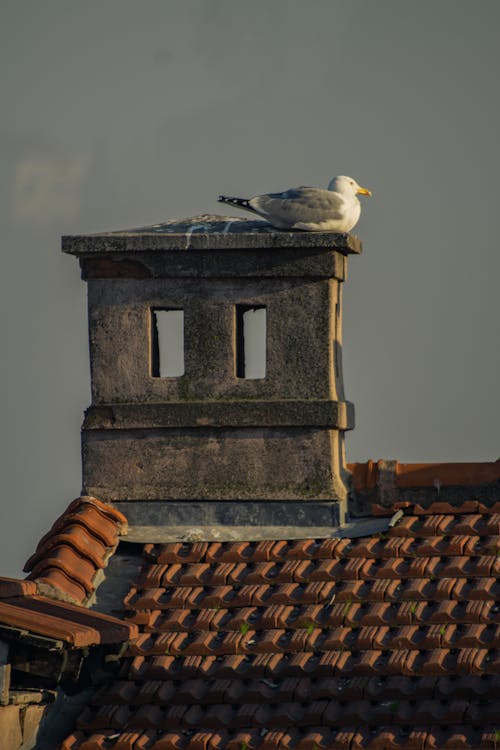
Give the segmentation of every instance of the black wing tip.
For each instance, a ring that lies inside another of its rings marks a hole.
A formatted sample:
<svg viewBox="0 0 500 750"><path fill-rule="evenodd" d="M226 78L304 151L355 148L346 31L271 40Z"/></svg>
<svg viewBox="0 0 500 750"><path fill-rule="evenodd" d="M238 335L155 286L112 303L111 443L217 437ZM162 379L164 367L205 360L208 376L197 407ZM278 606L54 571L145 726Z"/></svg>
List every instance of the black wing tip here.
<svg viewBox="0 0 500 750"><path fill-rule="evenodd" d="M218 201L221 202L237 206L245 207L249 207L249 199L244 198L225 196L221 195L218 197Z"/></svg>

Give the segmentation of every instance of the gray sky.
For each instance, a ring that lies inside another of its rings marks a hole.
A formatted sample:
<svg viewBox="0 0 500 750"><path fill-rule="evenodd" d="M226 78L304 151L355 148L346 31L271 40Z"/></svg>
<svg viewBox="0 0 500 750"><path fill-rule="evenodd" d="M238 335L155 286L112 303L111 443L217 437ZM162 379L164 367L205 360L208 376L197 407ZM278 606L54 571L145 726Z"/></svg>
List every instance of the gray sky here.
<svg viewBox="0 0 500 750"><path fill-rule="evenodd" d="M60 254L60 234L125 228L218 209L218 193L249 195L301 184L325 185L334 174L350 174L375 194L363 203L363 215L357 229L366 249L362 256L351 259L344 306L344 364L347 397L356 404L357 427L347 440L349 459L394 458L405 461L492 460L500 456L498 237L500 105L499 101L500 5L497 0L307 0L142 0L43 0L3 0L0 6L0 217L3 241L0 306L2 352L0 378L3 403L0 573L16 576L40 537L80 489L79 426L89 400L85 292L75 260Z"/></svg>

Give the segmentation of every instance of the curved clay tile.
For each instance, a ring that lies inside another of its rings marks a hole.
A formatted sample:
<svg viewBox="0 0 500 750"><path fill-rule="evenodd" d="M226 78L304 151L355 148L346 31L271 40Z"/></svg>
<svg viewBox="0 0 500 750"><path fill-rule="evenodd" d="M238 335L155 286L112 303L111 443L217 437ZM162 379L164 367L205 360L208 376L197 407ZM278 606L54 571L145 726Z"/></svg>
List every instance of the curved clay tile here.
<svg viewBox="0 0 500 750"><path fill-rule="evenodd" d="M462 487L489 484L500 481L500 459L494 462L460 462L432 463L403 463L395 462L394 478L396 488L449 487ZM369 460L363 463L351 463L347 465L353 477L353 487L356 492L363 492L372 490L377 486L381 465L387 462Z"/></svg>
<svg viewBox="0 0 500 750"><path fill-rule="evenodd" d="M437 747L470 750L495 746L490 740L497 735L497 699L500 689L500 563L500 513L477 500L454 507L439 501L424 509L406 503L404 518L384 533L357 539L312 539L253 542L175 543L146 545L145 566L132 585L124 604L142 633L128 645L118 680L106 687L80 717L77 730L62 745L68 750L133 747L160 750L325 750L336 749L405 750Z"/></svg>
<svg viewBox="0 0 500 750"><path fill-rule="evenodd" d="M117 547L120 536L127 532L127 521L124 515L111 506L92 497L82 496L73 501L62 515L56 520L51 529L40 541L35 552L26 563L24 570L29 573L28 580L37 581L40 590L47 596L80 604L86 604L93 594L100 577L100 573Z"/></svg>
<svg viewBox="0 0 500 750"><path fill-rule="evenodd" d="M64 544L71 546L76 551L87 557L97 568L104 568L110 555L110 549L104 542L89 531L85 526L80 523L72 523L68 518L68 524L63 527L62 531L57 533L48 535L43 545L39 544L36 552L27 561L24 568L25 571L31 571L39 561L43 558L54 548Z"/></svg>

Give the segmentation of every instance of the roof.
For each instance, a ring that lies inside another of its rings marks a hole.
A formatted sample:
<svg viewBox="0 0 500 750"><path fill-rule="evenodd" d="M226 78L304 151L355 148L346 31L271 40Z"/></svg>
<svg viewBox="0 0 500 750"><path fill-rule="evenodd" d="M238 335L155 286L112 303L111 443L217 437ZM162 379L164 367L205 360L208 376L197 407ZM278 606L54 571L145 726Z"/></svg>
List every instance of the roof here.
<svg viewBox="0 0 500 750"><path fill-rule="evenodd" d="M76 729L63 744L64 750L130 749L167 750L411 750L493 748L499 743L498 696L500 689L500 502L489 506L477 500L457 507L441 502L427 506L405 504L403 518L384 534L354 539L337 538L246 542L200 542L145 545L143 570L126 597L126 607L141 633L132 641L118 676L101 689L80 717Z"/></svg>
<svg viewBox="0 0 500 750"><path fill-rule="evenodd" d="M37 591L53 598L83 605L89 604L102 577L102 571L116 549L121 535L127 533L127 521L124 515L110 505L92 497L82 496L73 501L66 510L55 522L50 530L40 541L35 552L26 563L24 571L29 573L28 579L37 582Z"/></svg>
<svg viewBox="0 0 500 750"><path fill-rule="evenodd" d="M137 627L110 616L90 611L82 607L59 601L54 601L36 594L36 583L2 578L0 582L0 632L4 637L10 635L17 638L25 636L41 636L52 641L61 641L61 646L76 648L105 644L120 643L137 634Z"/></svg>
<svg viewBox="0 0 500 750"><path fill-rule="evenodd" d="M127 524L125 517L112 507L94 498L81 497L73 501L39 543L36 551L26 564L25 570L31 572L26 580L0 578L0 632L7 637L20 638L38 636L60 642L61 647L80 648L100 644L121 643L138 634L136 626L107 615L91 612L81 605L89 604L108 560L116 548L120 534L125 533Z"/></svg>
<svg viewBox="0 0 500 750"><path fill-rule="evenodd" d="M397 461L389 462L380 460L349 464L348 466L352 473L354 489L358 492L374 489L380 480L380 476L390 462L393 466L394 482L398 489L432 487L458 487L477 486L496 483L500 482L500 459L493 462L402 463Z"/></svg>

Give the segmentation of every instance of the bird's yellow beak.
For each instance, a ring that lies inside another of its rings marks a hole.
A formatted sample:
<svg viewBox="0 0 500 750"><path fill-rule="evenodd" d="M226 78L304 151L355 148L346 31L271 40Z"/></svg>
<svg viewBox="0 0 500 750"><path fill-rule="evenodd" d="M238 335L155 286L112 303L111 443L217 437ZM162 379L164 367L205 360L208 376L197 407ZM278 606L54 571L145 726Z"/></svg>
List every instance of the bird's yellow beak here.
<svg viewBox="0 0 500 750"><path fill-rule="evenodd" d="M372 195L371 191L365 188L361 187L357 190L357 194L360 194L368 196L368 197L372 197Z"/></svg>

